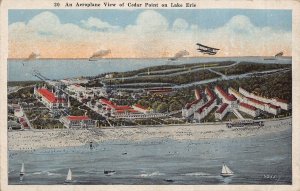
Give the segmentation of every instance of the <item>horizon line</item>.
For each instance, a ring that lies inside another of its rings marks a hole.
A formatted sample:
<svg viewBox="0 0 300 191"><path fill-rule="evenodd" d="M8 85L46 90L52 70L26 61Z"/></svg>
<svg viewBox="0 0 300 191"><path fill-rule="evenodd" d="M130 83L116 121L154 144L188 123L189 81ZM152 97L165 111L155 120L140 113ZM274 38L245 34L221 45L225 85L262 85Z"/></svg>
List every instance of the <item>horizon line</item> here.
<svg viewBox="0 0 300 191"><path fill-rule="evenodd" d="M109 59L163 59L174 58L172 57L111 57L109 58L96 58L99 60L104 59L102 60ZM178 60L186 58L227 58L250 57L276 57L274 56L224 56L216 57L218 56L210 57L200 56L198 57L194 56L192 57L183 57L176 59ZM62 58L48 58L44 57L46 58L30 59L33 60L47 60L54 59L58 60L67 59L75 59L73 60L80 59L90 59L90 57L68 58L70 57ZM27 57L25 58L7 58L7 60L26 60L29 58ZM280 56L283 58L292 58L292 56ZM29 59L28 61L30 61Z"/></svg>

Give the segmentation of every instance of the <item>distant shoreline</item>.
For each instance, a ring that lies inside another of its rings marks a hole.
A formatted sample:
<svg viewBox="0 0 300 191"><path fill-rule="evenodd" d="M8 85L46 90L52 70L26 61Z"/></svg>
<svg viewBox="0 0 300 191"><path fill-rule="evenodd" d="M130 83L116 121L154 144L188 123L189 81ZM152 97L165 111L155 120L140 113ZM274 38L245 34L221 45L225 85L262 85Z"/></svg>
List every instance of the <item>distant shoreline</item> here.
<svg viewBox="0 0 300 191"><path fill-rule="evenodd" d="M8 150L15 151L29 151L37 149L49 148L53 149L55 148L81 146L84 145L91 141L98 143L106 141L119 141L123 140L137 142L152 139L156 139L163 140L167 139L180 140L203 140L223 138L238 138L243 137L258 136L266 134L280 132L292 127L292 117L272 120L268 120L265 122L265 126L261 127L252 126L248 127L232 128L227 128L225 123L213 124L191 124L172 126L164 125L166 126L156 126L130 127L117 127L103 128L81 129L58 129L40 130L18 131L8 131Z"/></svg>
<svg viewBox="0 0 300 191"><path fill-rule="evenodd" d="M202 59L200 58L207 59L211 59L215 58L219 59L224 58L224 59L235 58L266 58L275 57L273 56L241 56L231 57L233 56L227 57L220 57L214 56L216 57L184 57L179 59L189 59L189 58L193 59L197 58ZM100 58L99 60L103 59L104 60L122 59L138 59L136 60L143 59L154 59L152 60L159 59L168 59L173 57L167 57L155 58L153 57L149 58L145 57L135 58L127 58L117 57L115 58ZM88 57L86 58L40 58L36 60L87 60L90 58ZM7 60L25 60L28 58L7 58ZM293 57L291 56L283 56L279 58L291 59Z"/></svg>

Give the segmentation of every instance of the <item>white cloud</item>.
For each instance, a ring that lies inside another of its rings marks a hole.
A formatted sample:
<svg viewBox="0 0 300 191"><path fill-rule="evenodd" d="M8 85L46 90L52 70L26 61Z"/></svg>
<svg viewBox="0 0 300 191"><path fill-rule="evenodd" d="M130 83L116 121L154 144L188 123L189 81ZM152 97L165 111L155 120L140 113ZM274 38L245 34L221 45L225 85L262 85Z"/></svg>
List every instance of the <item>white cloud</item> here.
<svg viewBox="0 0 300 191"><path fill-rule="evenodd" d="M171 25L165 17L156 11L152 10L145 10L138 15L134 24L122 28L101 20L100 18L91 17L86 20L82 20L80 26L70 23L61 23L59 18L54 13L47 11L39 14L32 18L28 23L18 22L9 25L9 37L10 43L19 41L26 42L28 46L32 46L41 40L51 43L55 40L57 46L61 43L77 44L80 43L89 48L91 52L85 54L88 56L100 47L105 47L112 50L112 56L117 53L121 54L126 51L133 56L160 56L162 50L167 51L171 56L179 50L184 49L191 53L190 56L197 56L201 54L197 52L195 45L198 41L211 46L221 48L220 53L224 55L234 54L239 55L259 55L266 50L266 46L271 45L272 48L276 47L280 51L284 48L288 48L291 52L291 32L275 30L269 27L259 27L254 25L249 18L243 15L238 15L233 17L225 24L219 28L211 29L204 29L197 25L188 23L187 21L181 18L177 18ZM92 30L95 28L100 30Z"/></svg>
<svg viewBox="0 0 300 191"><path fill-rule="evenodd" d="M33 30L40 32L45 32L45 33L57 31L61 25L59 18L54 14L48 11L47 11L39 14L34 17L28 22L27 27Z"/></svg>
<svg viewBox="0 0 300 191"><path fill-rule="evenodd" d="M151 33L164 32L168 30L169 24L167 19L163 16L157 12L152 10L146 10L139 14L136 20L136 24L134 25L130 25L126 27L126 31L130 32L145 33Z"/></svg>
<svg viewBox="0 0 300 191"><path fill-rule="evenodd" d="M251 30L255 27L254 26L248 17L247 17L243 15L235 15L237 16L233 16L225 25L225 27L227 27L233 30L238 30L236 31L243 30Z"/></svg>
<svg viewBox="0 0 300 191"><path fill-rule="evenodd" d="M87 28L95 28L106 31L113 31L118 30L121 28L118 26L114 26L110 24L107 22L105 22L100 19L93 17L91 17L86 20L81 20L82 25Z"/></svg>
<svg viewBox="0 0 300 191"><path fill-rule="evenodd" d="M178 18L174 21L173 26L173 31L185 31L189 26L188 22L185 20L181 18ZM194 28L194 25L193 26Z"/></svg>
<svg viewBox="0 0 300 191"><path fill-rule="evenodd" d="M84 36L92 33L92 31L85 30L77 25L69 23L63 24L61 23L59 18L53 13L48 11L45 11L35 16L30 20L29 20L27 24L23 22L14 23L9 25L10 39L25 39L29 40L40 39L46 39L50 40L54 39L75 40L82 39Z"/></svg>

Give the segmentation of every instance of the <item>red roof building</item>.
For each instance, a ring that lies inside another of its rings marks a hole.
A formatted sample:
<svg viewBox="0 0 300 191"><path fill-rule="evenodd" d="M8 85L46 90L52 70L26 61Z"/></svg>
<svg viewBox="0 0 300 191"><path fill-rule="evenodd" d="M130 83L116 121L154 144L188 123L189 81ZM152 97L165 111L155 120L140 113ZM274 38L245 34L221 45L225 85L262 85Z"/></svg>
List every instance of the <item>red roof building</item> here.
<svg viewBox="0 0 300 191"><path fill-rule="evenodd" d="M201 100L202 99L199 99L195 100L193 102L189 103L188 102L185 106L186 109L189 109L194 105L198 104Z"/></svg>
<svg viewBox="0 0 300 191"><path fill-rule="evenodd" d="M47 107L52 110L55 109L59 109L67 107L71 107L70 106L69 100L67 100L65 94L61 95L55 94L54 93L49 91L48 89L44 88L38 88L38 90L35 86L34 91L34 95L35 93L36 97L40 99L43 104Z"/></svg>
<svg viewBox="0 0 300 191"><path fill-rule="evenodd" d="M250 97L256 100L258 100L264 102L266 103L264 104L271 104L277 106L281 107L279 108L282 109L287 110L291 109L291 103L290 103L286 100L277 98L273 98L271 99L266 97L262 97L257 95L253 93L250 93L244 89L240 87L239 90L239 92L248 97ZM278 111L271 112L275 114L276 113L280 111ZM276 109L272 106L268 108L271 108Z"/></svg>
<svg viewBox="0 0 300 191"><path fill-rule="evenodd" d="M239 106L246 108L250 110L254 110L253 111L257 110L255 107L245 103L241 102L240 104L239 102Z"/></svg>
<svg viewBox="0 0 300 191"><path fill-rule="evenodd" d="M281 107L268 103L267 105L271 108L275 109L279 109Z"/></svg>
<svg viewBox="0 0 300 191"><path fill-rule="evenodd" d="M209 87L206 87L205 90L206 94L211 98L209 99L214 99L215 98L215 94L211 91Z"/></svg>
<svg viewBox="0 0 300 191"><path fill-rule="evenodd" d="M270 103L268 103L258 100L255 99L250 97L247 97L247 103L250 104L263 111L265 111L272 114L277 115L281 110L279 106L274 105Z"/></svg>
<svg viewBox="0 0 300 191"><path fill-rule="evenodd" d="M28 126L27 121L26 123L25 121L21 123L24 129L29 129L29 124Z"/></svg>
<svg viewBox="0 0 300 191"><path fill-rule="evenodd" d="M199 121L206 117L212 110L216 105L216 97L212 93L207 87L206 91L209 97L211 97L211 99L198 109L197 112L194 113L194 119L198 120Z"/></svg>
<svg viewBox="0 0 300 191"><path fill-rule="evenodd" d="M216 113L223 113L223 112L228 106L228 104L227 103L223 103L217 110Z"/></svg>
<svg viewBox="0 0 300 191"><path fill-rule="evenodd" d="M276 106L278 106L282 109L286 110L290 110L292 108L292 104L287 101L289 100L287 100L276 98L275 99L273 98L270 103L271 103Z"/></svg>
<svg viewBox="0 0 300 191"><path fill-rule="evenodd" d="M80 120L78 121L85 120L89 120L91 119L87 116L67 116L67 120L68 119L71 121L77 121Z"/></svg>
<svg viewBox="0 0 300 191"><path fill-rule="evenodd" d="M229 89L228 87L228 93L234 95L237 99L241 101L245 99L246 97L236 90L230 87Z"/></svg>
<svg viewBox="0 0 300 191"><path fill-rule="evenodd" d="M202 95L201 94L201 90L197 88L194 90L195 96L195 101L194 99L191 103L187 103L183 109L182 110L182 116L184 117L188 117L194 114L194 112L196 112L203 103Z"/></svg>
<svg viewBox="0 0 300 191"><path fill-rule="evenodd" d="M195 96L196 100L202 99L201 93L200 89L196 88L195 91Z"/></svg>
<svg viewBox="0 0 300 191"><path fill-rule="evenodd" d="M234 95L230 94L229 94L223 90L220 86L216 86L215 88L220 94L218 95L222 95L222 97L226 99L226 100L231 102L232 101L236 101L237 100Z"/></svg>
<svg viewBox="0 0 300 191"><path fill-rule="evenodd" d="M109 106L111 108L115 107L115 104L112 102L106 99L100 99L100 102L101 104Z"/></svg>
<svg viewBox="0 0 300 191"><path fill-rule="evenodd" d="M252 98L248 97L246 98L251 102L256 103L254 104L265 105L266 103Z"/></svg>
<svg viewBox="0 0 300 191"><path fill-rule="evenodd" d="M210 100L205 104L198 110L198 113L202 113L205 109L212 105L212 104L215 100L216 99L212 99Z"/></svg>
<svg viewBox="0 0 300 191"><path fill-rule="evenodd" d="M110 101L106 99L100 99L100 103L106 106L107 106L106 110L110 110L112 114L116 113L120 114L121 113L135 113L139 112L144 113L149 110L144 109L141 105L137 104L133 106L133 108L127 105L117 105L113 102Z"/></svg>
<svg viewBox="0 0 300 191"><path fill-rule="evenodd" d="M229 109L228 105L229 106L227 103L223 103L217 110L215 113L215 118L221 120L222 120L224 116L225 116Z"/></svg>
<svg viewBox="0 0 300 191"><path fill-rule="evenodd" d="M54 94L55 93L50 92L48 89L42 88L37 90L40 94L42 96L48 100L49 102L54 103L64 103L65 101L65 100L61 98L57 98Z"/></svg>
<svg viewBox="0 0 300 191"><path fill-rule="evenodd" d="M283 103L287 103L285 104L290 103L286 100L282 99L279 98L274 99L278 102Z"/></svg>
<svg viewBox="0 0 300 191"><path fill-rule="evenodd" d="M135 112L133 111L137 112L140 112L145 114L149 114L150 112L151 111L139 104L135 104L134 106L133 104L133 109L130 110L130 112Z"/></svg>
<svg viewBox="0 0 300 191"><path fill-rule="evenodd" d="M126 105L118 106L117 104L115 107L116 110L128 110L132 109L130 106Z"/></svg>
<svg viewBox="0 0 300 191"><path fill-rule="evenodd" d="M65 127L70 128L88 128L95 127L96 124L95 121L91 119L87 116L63 116L65 117L61 117L60 120L63 124Z"/></svg>
<svg viewBox="0 0 300 191"><path fill-rule="evenodd" d="M259 114L259 110L251 105L248 104L243 102L240 102L239 105L238 109L243 112L249 114L247 115L251 115L253 117L257 117Z"/></svg>

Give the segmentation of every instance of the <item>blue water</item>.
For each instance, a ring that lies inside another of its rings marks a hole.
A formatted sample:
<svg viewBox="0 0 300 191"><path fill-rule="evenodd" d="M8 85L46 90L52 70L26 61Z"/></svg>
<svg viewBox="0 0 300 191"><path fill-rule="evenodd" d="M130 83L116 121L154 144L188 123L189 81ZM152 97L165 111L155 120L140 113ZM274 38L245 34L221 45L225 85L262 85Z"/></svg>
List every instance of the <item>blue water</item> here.
<svg viewBox="0 0 300 191"><path fill-rule="evenodd" d="M20 81L39 80L31 74L33 70L37 70L43 75L51 79L60 79L83 76L93 76L109 72L121 72L139 69L146 67L152 66L172 64L187 64L208 62L229 61L245 61L265 63L276 63L291 64L292 61L291 58L280 58L276 60L266 60L262 57L249 57L227 58L216 58L212 57L210 58L182 58L177 61L170 61L166 59L104 59L96 61L89 61L86 59L61 59L57 60L53 59L45 60L47 59L42 59L26 61L22 60L8 60L8 81Z"/></svg>
<svg viewBox="0 0 300 191"><path fill-rule="evenodd" d="M75 147L58 149L38 150L31 152L9 151L9 167L8 178L9 184L63 184L69 168L72 169L74 181L72 184L127 184L131 185L160 184L182 184L186 185L217 184L292 184L292 179L291 128L282 132L253 137L226 139L214 139L195 141L186 140L184 141L177 141L168 139L150 140L140 142L118 141L109 141L101 143L97 143L94 149L90 150L88 145L80 147ZM222 162L225 162L231 170L235 172L234 176L226 178L220 176ZM23 182L19 183L19 172L23 161L25 164L25 169L26 173ZM114 170L117 172L110 176L104 175L103 170ZM170 179L174 182L167 182L166 179Z"/></svg>

